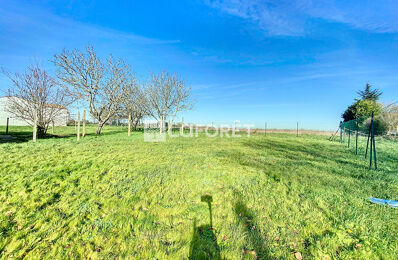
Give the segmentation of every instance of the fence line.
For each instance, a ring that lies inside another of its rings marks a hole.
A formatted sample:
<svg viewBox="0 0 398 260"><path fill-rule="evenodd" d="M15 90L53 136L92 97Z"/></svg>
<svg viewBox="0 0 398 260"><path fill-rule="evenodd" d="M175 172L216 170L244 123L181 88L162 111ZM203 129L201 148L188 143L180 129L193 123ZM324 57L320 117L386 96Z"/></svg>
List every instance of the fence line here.
<svg viewBox="0 0 398 260"><path fill-rule="evenodd" d="M367 139L364 154L365 159L367 159L369 153L369 168L374 168L376 171L378 167L377 155L376 142L376 138L389 139L394 139L398 140L398 134L396 130L398 126L397 122L393 123L391 122L385 121L388 117L383 114L375 116L373 112L370 116L362 117L346 122L340 122L339 128L334 135L331 136L330 140L334 140L338 132L340 131L340 142L344 143L347 135L348 135L348 140L347 145L350 149L351 141L351 136L355 136L355 154L358 155L358 150L359 146L358 143L359 137L366 137Z"/></svg>

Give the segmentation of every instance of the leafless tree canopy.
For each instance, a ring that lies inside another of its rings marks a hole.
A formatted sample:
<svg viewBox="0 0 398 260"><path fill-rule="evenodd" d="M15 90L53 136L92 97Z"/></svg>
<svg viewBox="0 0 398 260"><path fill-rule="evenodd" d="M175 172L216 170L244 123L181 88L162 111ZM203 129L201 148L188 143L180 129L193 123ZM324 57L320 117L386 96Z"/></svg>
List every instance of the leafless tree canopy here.
<svg viewBox="0 0 398 260"><path fill-rule="evenodd" d="M37 65L32 65L23 73L19 73L11 74L3 70L4 73L9 77L13 84L13 87L8 90L8 103L5 109L16 117L22 119L32 126L36 118L39 137L43 137L46 133L49 126L66 106L70 104L70 100L67 96L65 91L57 85L53 78L44 70L39 68Z"/></svg>
<svg viewBox="0 0 398 260"><path fill-rule="evenodd" d="M147 108L146 101L144 93L144 90L140 85L136 84L132 89L131 87L128 94L129 98L124 99L123 106L124 106L123 115L122 117L127 119L129 114L131 115L133 130L136 130L137 126L139 123L144 117L149 115L147 110L145 109Z"/></svg>
<svg viewBox="0 0 398 260"><path fill-rule="evenodd" d="M127 118L130 113L132 116L134 129L143 116L150 116L164 123L166 119L173 120L180 111L186 110L191 108L190 97L190 89L186 86L185 82L176 75L163 72L157 75L152 74L149 80L142 88L137 84L129 66L122 60L114 60L111 56L104 62L99 58L92 47L88 46L84 52L77 50L72 51L64 50L59 54L55 55L54 64L58 67L57 76L62 85L72 97L78 100L86 100L90 113L98 122L97 134L99 134L104 124L112 118Z"/></svg>
<svg viewBox="0 0 398 260"><path fill-rule="evenodd" d="M143 96L143 90L137 83L136 85L128 89L127 93L127 97L123 100L121 106L122 106L122 110L115 114L112 118L112 120L118 120L122 119L127 120L130 114L133 126L133 130L136 130L137 124L141 121L143 117L148 115L145 110L145 106Z"/></svg>
<svg viewBox="0 0 398 260"><path fill-rule="evenodd" d="M398 107L397 103L391 103L393 104L386 105L383 107L383 111L381 115L380 115L383 119L388 125L389 129L390 132L394 132L397 133L398 129Z"/></svg>
<svg viewBox="0 0 398 260"><path fill-rule="evenodd" d="M72 51L64 50L59 54L55 54L54 63L58 68L57 73L57 77L67 91L72 96L77 99L84 100L88 103L89 112L98 122L97 134L100 134L103 126L111 117L123 110L123 103L126 103L130 97L129 93L136 84L134 76L132 75L130 67L121 59L116 60L111 56L104 62L96 54L92 46L87 46L85 52L77 50Z"/></svg>
<svg viewBox="0 0 398 260"><path fill-rule="evenodd" d="M185 85L185 81L181 79L175 74L170 74L166 72L162 72L159 74L152 74L146 85L145 84L144 93L146 110L148 114L162 123L169 119L169 120L173 121L176 115L181 111L191 109L192 105L190 98L191 93L191 89Z"/></svg>

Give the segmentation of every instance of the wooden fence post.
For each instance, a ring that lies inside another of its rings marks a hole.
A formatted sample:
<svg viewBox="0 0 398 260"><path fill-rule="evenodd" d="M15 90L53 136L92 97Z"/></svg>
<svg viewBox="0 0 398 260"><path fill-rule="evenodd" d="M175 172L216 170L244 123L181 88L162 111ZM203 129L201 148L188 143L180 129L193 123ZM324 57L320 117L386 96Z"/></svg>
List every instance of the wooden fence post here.
<svg viewBox="0 0 398 260"><path fill-rule="evenodd" d="M172 125L171 121L168 121L168 133L170 137L172 133Z"/></svg>
<svg viewBox="0 0 398 260"><path fill-rule="evenodd" d="M52 120L52 133L54 136L54 120Z"/></svg>
<svg viewBox="0 0 398 260"><path fill-rule="evenodd" d="M86 110L83 111L83 112L82 127L83 125L82 133L82 137L85 137L86 131Z"/></svg>
<svg viewBox="0 0 398 260"><path fill-rule="evenodd" d="M267 131L267 122L265 122L265 129L264 134L266 137Z"/></svg>
<svg viewBox="0 0 398 260"><path fill-rule="evenodd" d="M184 129L184 117L182 117L182 120L180 132L183 133Z"/></svg>
<svg viewBox="0 0 398 260"><path fill-rule="evenodd" d="M8 134L9 130L9 117L7 117L6 130L6 134Z"/></svg>
<svg viewBox="0 0 398 260"><path fill-rule="evenodd" d="M160 129L160 134L164 133L163 132L163 119L164 121L163 116L161 116L160 120L159 131Z"/></svg>
<svg viewBox="0 0 398 260"><path fill-rule="evenodd" d="M131 112L129 112L128 117L128 136L132 135L131 134Z"/></svg>
<svg viewBox="0 0 398 260"><path fill-rule="evenodd" d="M299 135L299 122L297 122L297 138Z"/></svg>
<svg viewBox="0 0 398 260"><path fill-rule="evenodd" d="M77 115L77 141L81 140L80 139L80 110Z"/></svg>

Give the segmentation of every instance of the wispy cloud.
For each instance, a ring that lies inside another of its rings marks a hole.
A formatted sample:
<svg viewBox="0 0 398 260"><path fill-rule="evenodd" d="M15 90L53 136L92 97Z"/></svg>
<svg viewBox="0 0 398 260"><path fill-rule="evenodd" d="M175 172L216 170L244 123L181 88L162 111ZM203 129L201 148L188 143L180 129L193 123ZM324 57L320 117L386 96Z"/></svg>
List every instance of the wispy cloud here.
<svg viewBox="0 0 398 260"><path fill-rule="evenodd" d="M205 91L210 88L213 88L218 86L218 84L197 84L190 87L193 89L191 90L196 91L200 91L204 90Z"/></svg>
<svg viewBox="0 0 398 260"><path fill-rule="evenodd" d="M231 15L234 15L251 21L255 23L262 29L273 35L292 35L296 36L304 34L303 21L301 15L290 16L294 11L294 7L290 1L270 1L248 0L217 0L213 1L209 0L206 2L209 6L220 10Z"/></svg>
<svg viewBox="0 0 398 260"><path fill-rule="evenodd" d="M347 24L354 28L380 33L394 33L398 32L398 1L392 0L367 0L361 1L353 0L343 1L331 0L326 2L326 4L320 3L308 2L306 9L308 14L315 18L320 18L328 20Z"/></svg>
<svg viewBox="0 0 398 260"><path fill-rule="evenodd" d="M320 1L302 0L205 0L206 4L211 7L220 10L225 13L246 19L256 24L270 35L299 36L307 34L306 25L309 19L319 19L346 24L354 28L380 33L391 32L398 32L398 1L392 0L379 1L375 0L366 0L362 1L354 0L341 1L333 0Z"/></svg>
<svg viewBox="0 0 398 260"><path fill-rule="evenodd" d="M232 84L217 83L206 85L201 85L193 87L196 96L205 99L229 100L233 97L241 96L247 94L248 92L259 93L275 88L275 86L282 87L294 87L296 84L305 82L321 80L340 78L346 79L355 76L368 75L380 72L383 69L377 70L361 69L361 68L350 70L329 70L325 72L313 71L311 73L311 67L307 67L310 71L285 78L273 78L268 80L243 82ZM214 92L223 92L222 98L214 94ZM325 85L324 87L329 87L329 85Z"/></svg>

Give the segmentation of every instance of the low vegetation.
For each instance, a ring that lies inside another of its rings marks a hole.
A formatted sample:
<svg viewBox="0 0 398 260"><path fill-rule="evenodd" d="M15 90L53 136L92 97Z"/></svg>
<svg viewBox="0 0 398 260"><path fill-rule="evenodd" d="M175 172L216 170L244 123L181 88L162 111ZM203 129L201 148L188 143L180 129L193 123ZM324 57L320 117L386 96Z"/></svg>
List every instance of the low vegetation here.
<svg viewBox="0 0 398 260"><path fill-rule="evenodd" d="M96 126L88 127L88 135L77 143L73 127L56 127L55 132L63 137L41 139L36 144L29 141L32 129L11 127L10 131L18 138L0 144L0 258L106 258L127 257L139 259L198 259L202 258L227 259L309 258L322 259L394 259L398 254L398 210L369 203L367 197L394 198L398 194L397 155L397 143L381 140L377 142L379 165L379 171L369 170L368 163L362 157L364 140L360 140L361 156L355 154L342 143L328 141L326 136L278 134L260 134L239 138L209 138L203 135L196 138L174 138L162 143L144 143L142 132L134 132L129 138L124 127L105 127L102 135L95 135Z"/></svg>

